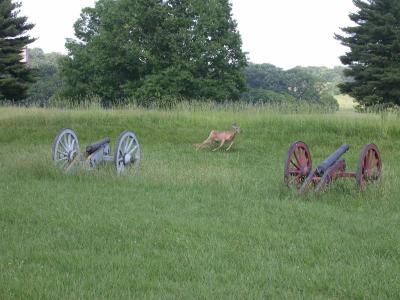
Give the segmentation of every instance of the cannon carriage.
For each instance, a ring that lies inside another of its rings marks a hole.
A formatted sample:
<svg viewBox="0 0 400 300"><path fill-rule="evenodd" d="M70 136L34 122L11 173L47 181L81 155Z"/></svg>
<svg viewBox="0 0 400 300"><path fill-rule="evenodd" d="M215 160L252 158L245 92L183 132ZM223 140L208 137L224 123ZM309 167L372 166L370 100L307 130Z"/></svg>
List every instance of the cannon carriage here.
<svg viewBox="0 0 400 300"><path fill-rule="evenodd" d="M52 146L52 158L55 164L55 165L68 172L80 165L87 169L95 169L102 161L108 161L113 162L118 173L122 173L131 168L136 169L139 167L141 155L140 146L139 142L134 132L130 131L123 131L117 139L114 155L111 154L110 139L108 136L87 146L84 153L80 153L80 145L76 133L71 129L63 127L57 135Z"/></svg>
<svg viewBox="0 0 400 300"><path fill-rule="evenodd" d="M356 173L346 171L346 161L340 157L349 150L350 146L346 144L342 145L314 169L312 167L312 158L308 145L301 141L297 141L290 146L286 157L284 171L284 181L289 186L294 185L298 187L300 194L304 194L314 188L316 192L323 190L337 178L355 178L360 189L364 188L366 184L377 181L381 177L382 171L382 164L379 150L375 144L366 144L360 154Z"/></svg>

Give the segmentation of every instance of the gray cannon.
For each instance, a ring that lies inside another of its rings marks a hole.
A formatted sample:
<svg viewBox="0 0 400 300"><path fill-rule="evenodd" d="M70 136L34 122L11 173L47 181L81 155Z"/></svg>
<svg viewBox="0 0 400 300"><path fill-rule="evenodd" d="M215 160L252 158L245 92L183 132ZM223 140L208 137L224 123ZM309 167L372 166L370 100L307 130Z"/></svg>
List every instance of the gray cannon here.
<svg viewBox="0 0 400 300"><path fill-rule="evenodd" d="M307 145L301 141L297 141L292 144L288 151L285 163L284 174L284 181L288 186L295 185L298 187L301 194L307 193L314 186L316 191L324 190L328 185L336 179L342 177L352 177L356 179L361 190L367 183L376 181L381 177L382 165L380 153L375 144L369 144L365 145L360 155L358 163L358 167L356 172L346 172L346 161L340 157L349 150L350 146L345 143L329 156L313 170L311 154Z"/></svg>
<svg viewBox="0 0 400 300"><path fill-rule="evenodd" d="M55 165L68 172L78 165L82 165L87 169L94 169L97 165L103 161L110 161L114 162L117 172L120 173L132 168L136 169L139 167L141 155L140 146L139 142L135 134L131 131L125 131L120 134L117 140L114 155L111 155L110 138L107 137L100 140L87 146L85 151L82 155L80 152L79 144L77 136L73 130L68 128L63 128L57 135L53 143L52 150L52 157Z"/></svg>
<svg viewBox="0 0 400 300"><path fill-rule="evenodd" d="M321 163L317 166L316 171L316 172L319 176L323 176L323 175L328 168L335 164L342 155L349 150L350 146L347 144L343 144L334 152Z"/></svg>

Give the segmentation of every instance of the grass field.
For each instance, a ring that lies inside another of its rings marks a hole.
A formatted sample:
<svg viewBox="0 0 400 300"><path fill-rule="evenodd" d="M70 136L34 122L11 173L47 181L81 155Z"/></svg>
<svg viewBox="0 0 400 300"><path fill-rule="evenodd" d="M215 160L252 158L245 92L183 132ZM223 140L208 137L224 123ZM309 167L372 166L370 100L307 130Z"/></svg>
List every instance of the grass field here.
<svg viewBox="0 0 400 300"><path fill-rule="evenodd" d="M191 299L217 299L224 298L255 299L381 299L400 299L400 188L399 171L400 125L398 117L356 114L351 112L331 114L282 114L266 110L176 111L51 110L2 107L0 111L0 299ZM384 176L380 184L368 187L363 193L358 190L353 179L339 180L324 194L299 197L294 189L289 189L283 185L283 162L289 145L296 140L302 140L309 144L315 165L345 141L352 146L346 157L348 169L355 170L359 154L364 144L374 141L382 151ZM77 133L82 148L89 143L106 136L111 137L113 143L120 132L126 129L135 130L142 147L142 166L137 176L117 176L112 166L106 165L94 171L80 171L73 175L67 175L54 168L51 159L51 145L56 134L63 127L73 128ZM230 152L195 151L193 144L204 140L212 128L226 129L234 120L244 129Z"/></svg>

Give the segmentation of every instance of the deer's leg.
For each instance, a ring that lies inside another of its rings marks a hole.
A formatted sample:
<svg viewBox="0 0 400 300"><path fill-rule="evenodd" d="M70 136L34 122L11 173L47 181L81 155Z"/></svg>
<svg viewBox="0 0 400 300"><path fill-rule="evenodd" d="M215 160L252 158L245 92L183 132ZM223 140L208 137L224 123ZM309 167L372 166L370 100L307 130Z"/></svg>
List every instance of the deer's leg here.
<svg viewBox="0 0 400 300"><path fill-rule="evenodd" d="M208 145L213 141L208 138L200 144L197 144L196 147L197 149L201 149Z"/></svg>
<svg viewBox="0 0 400 300"><path fill-rule="evenodd" d="M214 133L212 130L206 140L201 143L202 144L197 144L196 146L197 150L200 149L201 149L208 145L212 143L214 139L213 138L213 133Z"/></svg>
<svg viewBox="0 0 400 300"><path fill-rule="evenodd" d="M231 143L226 150L227 151L231 148L234 142L232 141Z"/></svg>
<svg viewBox="0 0 400 300"><path fill-rule="evenodd" d="M226 140L221 140L221 144L216 148L211 151L216 151L222 147L224 145L225 141Z"/></svg>
<svg viewBox="0 0 400 300"><path fill-rule="evenodd" d="M212 143L212 140L208 138L209 139L207 139L200 144L197 144L196 147L199 151L199 149L203 149L204 148Z"/></svg>

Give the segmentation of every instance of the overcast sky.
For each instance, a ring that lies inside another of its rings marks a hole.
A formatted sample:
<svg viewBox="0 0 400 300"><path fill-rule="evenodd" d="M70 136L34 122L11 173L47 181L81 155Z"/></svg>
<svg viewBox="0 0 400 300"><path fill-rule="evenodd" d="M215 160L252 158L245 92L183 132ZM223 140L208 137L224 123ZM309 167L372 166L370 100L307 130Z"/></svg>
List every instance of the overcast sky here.
<svg viewBox="0 0 400 300"><path fill-rule="evenodd" d="M256 63L271 63L279 67L290 68L298 65L307 66L331 66L340 65L339 56L345 53L346 48L333 38L334 33L339 33L341 28L352 24L348 17L348 13L356 11L351 0L230 0L233 6L233 16L238 23L238 28L241 34L243 42L243 50L247 52L249 60ZM24 15L28 16L30 22L37 24L30 34L39 39L29 47L40 47L46 52L60 52L65 53L65 38L73 37L73 24L77 19L83 7L94 5L95 0L20 0L23 4L22 11Z"/></svg>

